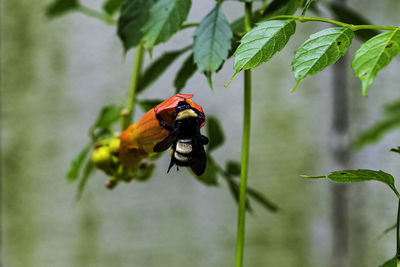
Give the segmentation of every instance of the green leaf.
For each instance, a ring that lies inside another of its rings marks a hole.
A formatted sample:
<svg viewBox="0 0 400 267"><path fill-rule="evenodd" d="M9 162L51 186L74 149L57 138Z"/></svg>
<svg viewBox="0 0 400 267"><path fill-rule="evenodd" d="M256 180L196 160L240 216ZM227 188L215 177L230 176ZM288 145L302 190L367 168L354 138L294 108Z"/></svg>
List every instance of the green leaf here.
<svg viewBox="0 0 400 267"><path fill-rule="evenodd" d="M214 88L212 80L212 72L209 71L205 71L204 74L205 75L209 86L212 92L213 91L214 93Z"/></svg>
<svg viewBox="0 0 400 267"><path fill-rule="evenodd" d="M240 195L239 188L239 184L235 181L229 177L225 177L228 185L228 187L234 199L237 204L239 203L239 193ZM249 200L247 196L245 205L246 207L246 211L250 212L254 212L253 211Z"/></svg>
<svg viewBox="0 0 400 267"><path fill-rule="evenodd" d="M378 181L387 184L394 192L400 199L400 195L394 185L394 180L393 176L380 170L378 171L362 169L357 170L348 170L336 171L332 172L328 175L317 176L313 176L301 175L302 177L315 179L320 178L327 178L335 182L342 183L348 183L368 181Z"/></svg>
<svg viewBox="0 0 400 267"><path fill-rule="evenodd" d="M106 0L103 4L103 10L109 15L114 15L120 8L121 7L124 0Z"/></svg>
<svg viewBox="0 0 400 267"><path fill-rule="evenodd" d="M400 116L400 98L392 102L385 104L384 109L386 115L396 115Z"/></svg>
<svg viewBox="0 0 400 267"><path fill-rule="evenodd" d="M256 2L260 2L264 0L237 0L235 1L244 2L249 2L247 3Z"/></svg>
<svg viewBox="0 0 400 267"><path fill-rule="evenodd" d="M270 60L275 53L282 50L289 40L290 36L294 34L296 27L294 20L274 20L260 23L243 37L240 42L241 42L234 54L235 58L234 69L238 72L242 70L250 69L254 68L267 61Z"/></svg>
<svg viewBox="0 0 400 267"><path fill-rule="evenodd" d="M193 51L194 55L194 60L198 66L198 70L202 72L207 71L216 72L226 59L228 57L228 53L231 47L232 32L229 24L223 12L221 5L217 4L212 11L205 16L200 23L199 27L196 28L194 35Z"/></svg>
<svg viewBox="0 0 400 267"><path fill-rule="evenodd" d="M268 5L266 10L264 11L262 15L263 19L264 19L275 16L282 15L293 15L296 11L300 5L301 1L297 0L274 0Z"/></svg>
<svg viewBox="0 0 400 267"><path fill-rule="evenodd" d="M225 140L225 137L221 126L217 118L216 118L212 116L208 116L207 119L207 130L209 137L209 143L207 146L207 150L211 152L213 150L214 150L223 144Z"/></svg>
<svg viewBox="0 0 400 267"><path fill-rule="evenodd" d="M92 141L95 141L101 136L105 134L109 134L111 132L111 128L115 122L116 123L120 118L121 110L122 108L118 106L114 105L109 105L102 108L94 124L90 127L89 131L90 135L94 140Z"/></svg>
<svg viewBox="0 0 400 267"><path fill-rule="evenodd" d="M88 154L92 147L92 142L91 142L87 144L80 152L71 162L71 164L67 174L67 180L68 182L72 182L78 179L79 177L80 171L84 161L85 161L88 155Z"/></svg>
<svg viewBox="0 0 400 267"><path fill-rule="evenodd" d="M189 56L184 62L178 72L174 80L175 93L179 93L185 86L188 80L193 76L197 69L197 67L195 63L194 62L194 56L195 55L191 54Z"/></svg>
<svg viewBox="0 0 400 267"><path fill-rule="evenodd" d="M91 159L88 159L86 163L83 172L82 177L79 182L78 187L76 198L76 202L80 200L86 186L87 182L90 177L94 172L96 169Z"/></svg>
<svg viewBox="0 0 400 267"><path fill-rule="evenodd" d="M397 267L397 258L395 257L385 262L384 264L380 265L380 267Z"/></svg>
<svg viewBox="0 0 400 267"><path fill-rule="evenodd" d="M357 137L352 143L352 146L357 149L359 149L369 144L375 143L381 139L385 134L396 128L400 127L400 122L399 115L395 115L390 117L389 117L377 122L372 126L365 130L360 133Z"/></svg>
<svg viewBox="0 0 400 267"><path fill-rule="evenodd" d="M46 9L46 15L50 17L54 17L59 16L65 13L73 10L79 7L79 1L77 0L54 0Z"/></svg>
<svg viewBox="0 0 400 267"><path fill-rule="evenodd" d="M154 172L155 168L155 164L146 164L145 166L140 168L135 173L135 177L133 178L137 181L144 182L150 179Z"/></svg>
<svg viewBox="0 0 400 267"><path fill-rule="evenodd" d="M162 102L164 101L161 99L148 99L146 100L140 100L139 99L138 104L142 110L142 111L146 112L153 108Z"/></svg>
<svg viewBox="0 0 400 267"><path fill-rule="evenodd" d="M399 99L384 105L384 118L377 122L373 125L365 130L362 131L352 143L352 146L358 150L366 145L374 143L381 139L384 135L394 129L400 127L400 119L399 121L400 113L400 99Z"/></svg>
<svg viewBox="0 0 400 267"><path fill-rule="evenodd" d="M268 4L266 9L262 8L257 10L252 13L252 22L257 23L268 18L279 15L292 15L296 11L300 4L300 0L275 0ZM244 33L244 17L242 16L231 23L231 28L233 33Z"/></svg>
<svg viewBox="0 0 400 267"><path fill-rule="evenodd" d="M303 11L302 9L302 14L300 15L304 16L306 13L308 9L313 2L316 2L320 0L307 0L305 5L304 6Z"/></svg>
<svg viewBox="0 0 400 267"><path fill-rule="evenodd" d="M178 57L190 49L192 47L188 46L180 50L170 51L165 53L151 63L145 70L143 74L140 79L139 86L136 93L141 93L160 77L173 63Z"/></svg>
<svg viewBox="0 0 400 267"><path fill-rule="evenodd" d="M180 28L183 22L185 21L190 9L191 5L191 0L158 0L155 5L154 4L150 10L150 16L147 22L142 29L145 34L144 41L144 48L149 49L158 44L168 41L174 33L176 33Z"/></svg>
<svg viewBox="0 0 400 267"><path fill-rule="evenodd" d="M130 48L137 46L144 35L141 29L145 24L149 17L150 12L150 8L153 4L155 0L125 0L122 6L120 16L118 20L117 33L121 40L123 44L126 53Z"/></svg>
<svg viewBox="0 0 400 267"><path fill-rule="evenodd" d="M393 152L400 153L400 146L396 148L393 148L389 151Z"/></svg>
<svg viewBox="0 0 400 267"><path fill-rule="evenodd" d="M215 185L218 185L217 177L218 179L217 172L218 170L216 164L212 158L213 157L207 156L207 164L206 169L203 175L199 176L195 175L193 172L191 172L197 179L206 185L217 186Z"/></svg>
<svg viewBox="0 0 400 267"><path fill-rule="evenodd" d="M265 208L273 212L277 212L279 208L278 207L277 205L268 199L261 193L249 187L247 189L248 196L252 198L260 204Z"/></svg>
<svg viewBox="0 0 400 267"><path fill-rule="evenodd" d="M326 2L328 7L339 21L350 24L355 25L369 25L373 24L365 18L357 11L346 5L341 4L333 2ZM379 33L379 31L371 29L365 30L359 30L355 32L356 37L360 38L361 40L366 41Z"/></svg>
<svg viewBox="0 0 400 267"><path fill-rule="evenodd" d="M352 65L354 72L355 76L359 77L362 82L362 92L364 96L366 95L368 88L372 83L376 77L377 73L382 69L388 65L391 61L400 51L400 30L396 28L396 30L384 32L372 38L366 42L356 51Z"/></svg>
<svg viewBox="0 0 400 267"><path fill-rule="evenodd" d="M240 176L241 172L241 164L239 162L233 161L228 161L226 164L226 172L230 175L236 176Z"/></svg>
<svg viewBox="0 0 400 267"><path fill-rule="evenodd" d="M336 62L339 58L345 54L352 41L354 34L350 29L341 27L337 27L333 28L328 28L311 35L309 39L298 48L295 52L295 56L292 62L293 71L298 82L296 86L308 75L312 75L321 71L330 65Z"/></svg>

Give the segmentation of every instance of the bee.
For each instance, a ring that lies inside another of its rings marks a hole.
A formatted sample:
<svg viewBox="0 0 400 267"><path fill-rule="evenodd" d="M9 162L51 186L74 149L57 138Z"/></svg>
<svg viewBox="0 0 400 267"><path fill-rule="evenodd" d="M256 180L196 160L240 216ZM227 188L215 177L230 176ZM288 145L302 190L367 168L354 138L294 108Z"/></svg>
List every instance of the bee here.
<svg viewBox="0 0 400 267"><path fill-rule="evenodd" d="M209 141L207 137L201 134L200 129L205 124L205 116L203 112L193 107L185 100L179 102L175 108L176 111L172 114L172 125L167 125L159 114L155 112L157 120L162 127L170 132L162 141L156 144L153 148L154 152L161 152L166 150L171 146L171 161L167 173L175 164L178 168L181 166L191 167L192 171L198 176L201 176L204 172L206 168L206 155L204 145L207 145Z"/></svg>

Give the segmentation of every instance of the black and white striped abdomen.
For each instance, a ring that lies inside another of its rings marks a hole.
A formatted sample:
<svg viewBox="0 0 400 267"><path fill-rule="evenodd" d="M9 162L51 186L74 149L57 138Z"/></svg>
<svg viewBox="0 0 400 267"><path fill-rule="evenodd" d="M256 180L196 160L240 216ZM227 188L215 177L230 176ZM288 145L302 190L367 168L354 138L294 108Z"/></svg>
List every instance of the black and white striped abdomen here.
<svg viewBox="0 0 400 267"><path fill-rule="evenodd" d="M193 149L191 139L181 139L177 141L176 147L174 155L175 159L179 161L184 163L189 161L190 159L190 155Z"/></svg>

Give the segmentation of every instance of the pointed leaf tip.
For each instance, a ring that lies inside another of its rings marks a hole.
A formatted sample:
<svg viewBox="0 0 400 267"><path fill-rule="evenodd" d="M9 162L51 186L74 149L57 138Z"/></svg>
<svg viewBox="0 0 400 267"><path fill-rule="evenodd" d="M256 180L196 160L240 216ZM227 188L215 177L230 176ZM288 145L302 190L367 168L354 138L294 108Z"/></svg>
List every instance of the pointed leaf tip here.
<svg viewBox="0 0 400 267"><path fill-rule="evenodd" d="M234 68L237 72L243 70L255 68L261 64L270 60L274 54L282 50L296 30L296 24L294 20L270 20L272 21L261 22L255 27L243 36L237 49L234 54L235 59Z"/></svg>
<svg viewBox="0 0 400 267"><path fill-rule="evenodd" d="M295 77L297 81L303 80L306 76L315 74L323 70L328 66L336 62L339 58L345 54L352 41L354 34L350 29L342 27L334 27L332 28L328 28L314 34L295 51L295 56L292 62L292 66ZM293 91L297 88L298 84L296 86Z"/></svg>
<svg viewBox="0 0 400 267"><path fill-rule="evenodd" d="M388 31L375 36L363 44L361 46L354 55L354 59L352 63L352 67L354 71L354 75L358 77L362 83L362 90L363 96L365 96L370 85L372 84L376 77L378 72L387 66L396 55L400 53L400 29L395 29L397 30Z"/></svg>
<svg viewBox="0 0 400 267"><path fill-rule="evenodd" d="M234 79L239 73L241 71L236 71L235 73L230 80L224 87L227 88Z"/></svg>

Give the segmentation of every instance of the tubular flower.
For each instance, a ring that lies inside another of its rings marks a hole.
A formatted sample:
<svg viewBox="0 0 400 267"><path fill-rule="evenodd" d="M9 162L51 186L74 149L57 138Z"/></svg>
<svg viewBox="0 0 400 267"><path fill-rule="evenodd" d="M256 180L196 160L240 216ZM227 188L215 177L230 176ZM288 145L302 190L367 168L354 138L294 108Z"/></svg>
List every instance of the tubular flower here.
<svg viewBox="0 0 400 267"><path fill-rule="evenodd" d="M130 125L121 135L121 141L119 151L119 159L122 164L127 167L135 167L145 158L149 157L149 154L154 153L153 147L167 137L171 132L161 125L163 123L168 126L173 125L174 116L178 103L184 102L203 113L202 107L190 100L194 95L176 94L145 113L136 124ZM201 126L205 124L204 120Z"/></svg>

